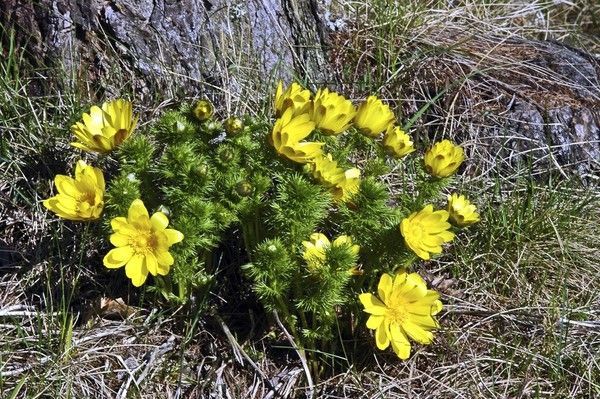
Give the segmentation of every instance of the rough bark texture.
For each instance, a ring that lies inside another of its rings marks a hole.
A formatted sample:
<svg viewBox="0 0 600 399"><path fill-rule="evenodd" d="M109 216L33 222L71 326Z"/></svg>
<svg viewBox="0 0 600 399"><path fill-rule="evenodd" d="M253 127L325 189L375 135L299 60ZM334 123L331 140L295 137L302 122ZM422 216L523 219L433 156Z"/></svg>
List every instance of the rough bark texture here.
<svg viewBox="0 0 600 399"><path fill-rule="evenodd" d="M574 169L582 175L600 171L600 69L597 62L591 56L556 43L529 43L531 55L528 61L530 68L540 71L537 77L546 76L547 83L543 86L540 81L529 82L528 90L517 90L512 94L515 99L506 116L510 133L533 141L520 151L535 148L550 166L553 163Z"/></svg>
<svg viewBox="0 0 600 399"><path fill-rule="evenodd" d="M587 179L600 172L600 62L591 55L560 43L528 40L516 37L508 39L494 36L470 35L466 32L442 31L432 35L428 45L441 49L440 54L423 61L416 73L414 92L427 92L429 98L445 89L445 94L429 112L430 124L438 135L441 126L444 133L457 137L460 141L475 143L471 150L479 154L474 157L487 163L486 168L506 168L510 171L517 163L524 164L531 163L535 174L558 169L565 173L575 173ZM408 112L414 112L421 105L417 104Z"/></svg>
<svg viewBox="0 0 600 399"><path fill-rule="evenodd" d="M94 83L103 83L110 74L120 73L144 91L179 88L179 94L194 94L208 87L227 84L229 90L235 90L239 80L291 75L295 72L312 79L322 79L324 68L323 34L315 0L260 0L240 1L214 0L134 0L105 1L99 0L0 0L0 24L6 28L15 30L17 46L26 49L26 56L34 65L41 66L61 64L69 71L75 70L78 76Z"/></svg>

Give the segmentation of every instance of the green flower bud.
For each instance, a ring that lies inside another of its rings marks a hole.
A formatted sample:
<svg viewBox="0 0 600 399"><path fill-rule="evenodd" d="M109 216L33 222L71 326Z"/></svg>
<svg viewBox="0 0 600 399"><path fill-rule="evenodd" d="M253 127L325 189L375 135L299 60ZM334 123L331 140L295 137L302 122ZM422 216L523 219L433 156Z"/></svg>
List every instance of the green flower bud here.
<svg viewBox="0 0 600 399"><path fill-rule="evenodd" d="M240 196L245 197L249 196L253 193L253 188L252 184L246 181L242 181L236 184L236 191Z"/></svg>
<svg viewBox="0 0 600 399"><path fill-rule="evenodd" d="M200 100L196 105L193 111L194 114L197 119L202 122L207 120L211 118L214 112L214 108L212 104L209 100Z"/></svg>
<svg viewBox="0 0 600 399"><path fill-rule="evenodd" d="M234 149L229 147L223 146L221 146L218 150L218 159L219 159L221 163L226 164L230 163L235 157Z"/></svg>
<svg viewBox="0 0 600 399"><path fill-rule="evenodd" d="M225 130L227 134L231 136L235 136L243 131L244 127L243 121L239 118L235 117L229 117L224 123Z"/></svg>
<svg viewBox="0 0 600 399"><path fill-rule="evenodd" d="M200 164L193 167L191 171L194 177L203 178L207 176L209 169L208 165L204 164Z"/></svg>

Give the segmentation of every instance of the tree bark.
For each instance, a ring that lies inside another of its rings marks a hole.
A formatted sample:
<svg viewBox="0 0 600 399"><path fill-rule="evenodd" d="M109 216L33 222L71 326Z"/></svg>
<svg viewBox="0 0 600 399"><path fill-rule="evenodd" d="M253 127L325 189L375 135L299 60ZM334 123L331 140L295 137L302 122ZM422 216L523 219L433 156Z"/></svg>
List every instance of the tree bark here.
<svg viewBox="0 0 600 399"><path fill-rule="evenodd" d="M324 79L325 37L315 0L268 0L264 1L188 0L0 0L0 24L5 30L2 36L5 48L9 39L8 32L13 31L15 44L34 66L42 68L49 66L62 65L67 73L83 82L90 83L100 90L100 95L115 95L122 87L111 87L115 80L122 84L129 81L135 90L150 93L157 90L167 95L192 95L213 88L240 91L240 86L252 81L265 82L266 78L289 78L293 75L312 81Z"/></svg>

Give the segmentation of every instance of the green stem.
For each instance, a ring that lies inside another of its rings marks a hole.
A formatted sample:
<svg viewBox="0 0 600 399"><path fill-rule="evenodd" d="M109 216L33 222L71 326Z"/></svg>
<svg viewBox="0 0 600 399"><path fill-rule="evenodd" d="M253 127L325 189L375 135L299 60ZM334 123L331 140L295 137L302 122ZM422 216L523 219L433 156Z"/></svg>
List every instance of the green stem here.
<svg viewBox="0 0 600 399"><path fill-rule="evenodd" d="M286 323L290 328L292 330L292 334L294 337L298 337L296 325L296 323L294 322L288 307L284 300L280 297L276 297L276 303L280 311L283 313L284 319Z"/></svg>
<svg viewBox="0 0 600 399"><path fill-rule="evenodd" d="M187 284L184 284L186 283L180 281L180 282L177 283L178 289L178 297L182 304L183 303L186 301L187 297L187 291L188 293L187 287L188 289Z"/></svg>
<svg viewBox="0 0 600 399"><path fill-rule="evenodd" d="M252 260L252 253L254 249L263 238L261 224L259 223L260 217L260 210L257 208L253 215L246 218L241 222L242 235L246 252L248 257L251 262Z"/></svg>

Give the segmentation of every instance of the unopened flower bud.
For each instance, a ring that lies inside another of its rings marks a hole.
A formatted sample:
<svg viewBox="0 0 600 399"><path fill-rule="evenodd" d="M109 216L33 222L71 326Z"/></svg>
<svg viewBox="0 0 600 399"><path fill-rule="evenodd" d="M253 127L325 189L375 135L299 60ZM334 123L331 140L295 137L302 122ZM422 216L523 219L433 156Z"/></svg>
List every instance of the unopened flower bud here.
<svg viewBox="0 0 600 399"><path fill-rule="evenodd" d="M208 173L208 166L205 164L199 164L201 165L194 166L191 171L194 176L201 178L205 177Z"/></svg>
<svg viewBox="0 0 600 399"><path fill-rule="evenodd" d="M214 110L212 103L208 100L200 100L196 105L193 111L196 118L200 121L205 121L211 118L213 114Z"/></svg>
<svg viewBox="0 0 600 399"><path fill-rule="evenodd" d="M226 131L228 135L233 136L237 135L243 131L244 127L243 121L239 118L235 117L231 117L226 120L224 124L225 130Z"/></svg>
<svg viewBox="0 0 600 399"><path fill-rule="evenodd" d="M221 129L221 127L222 127L220 123L216 121L212 121L208 123L206 127L208 131L213 132Z"/></svg>
<svg viewBox="0 0 600 399"><path fill-rule="evenodd" d="M240 196L245 197L246 197L252 194L253 188L252 184L246 181L240 181L236 186L236 191Z"/></svg>
<svg viewBox="0 0 600 399"><path fill-rule="evenodd" d="M206 275L203 275L199 277L198 280L200 286L204 286L210 283L211 281L211 277Z"/></svg>
<svg viewBox="0 0 600 399"><path fill-rule="evenodd" d="M235 153L234 155L233 149L224 147L222 147L219 152L218 155L220 161L225 164L230 162L234 159Z"/></svg>

